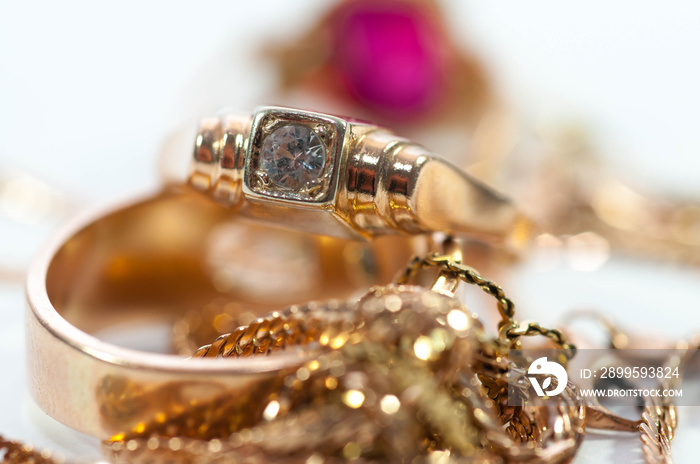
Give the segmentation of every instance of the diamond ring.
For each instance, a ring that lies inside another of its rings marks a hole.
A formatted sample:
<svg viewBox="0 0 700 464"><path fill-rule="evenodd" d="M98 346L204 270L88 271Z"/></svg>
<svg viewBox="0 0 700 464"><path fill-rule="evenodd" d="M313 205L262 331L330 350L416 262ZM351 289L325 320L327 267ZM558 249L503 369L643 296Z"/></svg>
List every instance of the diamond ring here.
<svg viewBox="0 0 700 464"><path fill-rule="evenodd" d="M242 215L318 234L357 239L397 233L411 235L438 231L493 242L504 242L516 246L528 240L535 227L510 201L448 162L434 155L424 148L377 125L309 111L277 107L261 107L252 115L227 114L203 120L197 136L189 182L193 187L208 194L227 206L237 208Z"/></svg>

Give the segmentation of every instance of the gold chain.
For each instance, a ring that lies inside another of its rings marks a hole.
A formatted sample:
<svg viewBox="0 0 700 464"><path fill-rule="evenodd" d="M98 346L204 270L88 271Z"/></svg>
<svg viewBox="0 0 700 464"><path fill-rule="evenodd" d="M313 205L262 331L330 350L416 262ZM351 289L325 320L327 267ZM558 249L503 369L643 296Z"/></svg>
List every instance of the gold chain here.
<svg viewBox="0 0 700 464"><path fill-rule="evenodd" d="M673 464L670 443L673 438L677 424L677 410L672 398L668 397L659 398L652 397L647 399L642 417L642 422L639 427L643 453L647 464ZM690 341L678 343L678 353L674 354L664 365L672 370L677 368L682 372L684 366L700 348L700 337ZM660 379L661 388L672 388L680 381L679 377L674 379Z"/></svg>
<svg viewBox="0 0 700 464"><path fill-rule="evenodd" d="M272 458L317 462L339 462L364 455L362 444L352 441L358 430L364 430L378 446L365 462L383 462L382 452L395 452L396 443L386 442L386 430L369 422L364 414L386 416L381 401L388 397L403 402L401 395L394 395L389 385L419 386L432 394L430 398L415 397L408 416L397 416L385 426L406 443L418 444L410 449L429 462L443 458L451 462L503 463L527 458L529 462L553 463L572 459L582 440L585 420L583 403L574 388L569 385L552 411L542 406L508 405L509 387L521 388L509 370L513 367L501 354L504 346L515 347L522 336L544 336L573 356L575 348L559 330L546 328L534 322L518 325L515 319L515 305L499 285L481 276L477 271L446 256L435 254L412 260L395 287L377 287L361 300L378 299L385 305L380 313L392 316L388 320L353 305L336 301L295 306L238 328L195 351L192 358L265 356L277 351L296 349L315 353L299 367L285 372L264 391L245 398L224 395L213 403L200 405L168 418L166 423L153 421L137 433L133 431L103 445L105 454L111 462L136 464L173 462L264 463ZM386 310L391 295L410 293L422 295L418 306L436 304L431 298L451 299L420 287L405 285L422 269L430 268L448 273L496 298L501 318L499 339L486 339L477 320L473 328L478 344L470 349L471 367L463 366L457 370L474 374L454 377L447 391L434 382L440 377L430 366L450 366L434 360L454 349L446 347L455 336L443 331L446 311L457 307L442 307L433 317L430 338L408 326L392 326L401 315L417 313L404 304L403 311ZM647 464L671 464L670 444L676 424L675 407L670 402L662 403L647 403L640 428L644 456ZM53 464L51 457L18 443L1 441L7 462L35 462ZM358 375L377 383L371 390L354 389L346 383ZM391 351L408 343L411 353L419 349L427 363L415 364L415 358ZM422 436L399 430L417 417L423 417ZM387 344L381 323L394 327L399 345ZM566 427L556 436L549 420L563 414ZM352 424L353 435L343 434L341 424ZM384 322L367 324L367 313ZM378 380L389 371L391 380L387 385ZM191 424L207 424L206 433ZM373 394L373 406L363 412ZM449 430L460 430L462 435L449 434ZM297 453L283 458L291 448ZM212 421L213 410L220 418ZM334 446L336 451L326 454Z"/></svg>
<svg viewBox="0 0 700 464"><path fill-rule="evenodd" d="M0 462L11 464L60 464L64 462L63 457L47 450L41 451L34 450L34 446L15 441L9 440L0 435Z"/></svg>
<svg viewBox="0 0 700 464"><path fill-rule="evenodd" d="M398 279L398 283L406 283L422 269L434 267L450 273L464 282L471 285L475 285L496 299L498 309L502 319L499 325L500 332L512 345L516 344L519 338L525 336L543 336L549 339L563 350L568 360L575 355L576 347L567 341L566 337L560 330L546 328L535 322L530 322L523 324L518 324L515 319L515 304L506 294L501 286L483 277L474 269L466 265L454 261L448 256L434 253L424 258L416 257L412 259L404 273Z"/></svg>
<svg viewBox="0 0 700 464"><path fill-rule="evenodd" d="M442 431L453 429L449 425L453 413L442 415L438 411L462 410L466 407L489 448L475 448L483 462L498 462L503 458L510 459L519 456L529 456L532 462L552 462L552 452L559 456L573 456L581 441L583 426L583 405L571 388L562 396L565 406L545 414L540 407L508 407L508 366L497 353L502 352L503 340L488 340L482 337L478 365L485 369L479 376L481 388L467 380L454 383L454 399L445 398L445 408L431 407L429 412L442 420L433 419L433 427L442 424ZM324 304L312 303L302 306L294 306L283 312L275 313L218 337L214 342L197 350L193 357L241 357L265 355L278 350L315 345L352 357L357 346L371 347L375 361L379 351L386 354L384 344L372 343L371 331L358 308L337 302ZM515 306L499 285L480 276L478 272L447 257L434 254L426 258L413 260L399 281L399 289L417 289L403 285L422 268L430 267L453 274L463 281L478 286L497 299L502 314L510 325L511 332L506 333L508 344L513 345L520 336L543 335L564 348L574 350L559 331L545 329L533 322L520 329L514 321ZM106 445L108 453L117 462L132 462L136 456L153 456L153 450L172 450L171 441L147 437L149 433L163 429L149 426L146 430ZM270 452L244 441L241 434L262 433L269 438L269 427L261 425L234 433L228 440L215 439L210 442L219 451L216 462L239 462L246 449L256 455ZM564 439L547 435L547 419L566 413L564 436L569 437L566 446L559 445L547 451L546 443ZM174 441L178 448L199 449L195 454L199 456L212 454L191 440L181 436ZM425 452L436 452L446 438L441 434L423 438ZM321 389L304 374L306 388L313 390L312 398L328 396L327 377ZM433 375L420 374L411 378L410 384L430 383ZM370 291L367 298L383 292L392 293L391 286ZM342 376L330 382L335 390ZM373 367L362 364L358 369L363 372ZM285 379L279 384L284 392L287 383ZM422 289L437 298L447 298ZM405 363L402 357L391 363ZM405 341L409 333L404 333L400 338ZM410 366L404 366L402 372L411 370ZM422 338L414 334L414 343ZM459 454L451 457L461 461ZM427 300L423 299L420 304L425 305ZM461 446L474 447L468 443ZM402 331L411 331L405 326Z"/></svg>
<svg viewBox="0 0 700 464"><path fill-rule="evenodd" d="M295 305L282 312L275 312L266 317L256 319L246 326L239 327L230 333L221 335L211 344L202 346L194 353L193 357L246 357L279 351L291 346L304 346L314 342L319 342L323 345L332 344L335 337L354 329L354 323L352 315L348 313L345 305L337 301L329 301L323 305L313 302L303 305Z"/></svg>

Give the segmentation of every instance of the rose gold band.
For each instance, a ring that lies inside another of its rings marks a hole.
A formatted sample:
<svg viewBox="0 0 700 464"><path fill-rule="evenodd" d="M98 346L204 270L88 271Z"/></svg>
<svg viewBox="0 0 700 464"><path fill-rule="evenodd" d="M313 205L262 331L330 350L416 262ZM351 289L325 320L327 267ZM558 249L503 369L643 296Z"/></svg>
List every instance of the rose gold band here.
<svg viewBox="0 0 700 464"><path fill-rule="evenodd" d="M205 259L211 229L231 220L230 215L217 205L187 189L178 188L87 216L59 233L37 258L29 273L27 288L27 355L30 392L41 408L57 420L80 431L105 439L166 414L174 414L183 406L209 401L220 395L242 395L265 388L272 373L300 362L299 354L290 354L268 358L229 360L194 360L124 348L100 340L95 335L105 328L165 320L171 323L186 311L199 308L210 299L223 296L244 301L244 296L218 291L214 286ZM367 282L352 281L351 275L357 275L356 263L348 261L347 247L357 247L356 242L306 236L316 247L315 255L321 269L321 285L301 300L345 296L355 288L366 288ZM370 282L388 281L409 254L407 241L394 238L392 244L366 245L374 248L376 267L368 278ZM260 314L296 301L283 301L245 302L247 308Z"/></svg>

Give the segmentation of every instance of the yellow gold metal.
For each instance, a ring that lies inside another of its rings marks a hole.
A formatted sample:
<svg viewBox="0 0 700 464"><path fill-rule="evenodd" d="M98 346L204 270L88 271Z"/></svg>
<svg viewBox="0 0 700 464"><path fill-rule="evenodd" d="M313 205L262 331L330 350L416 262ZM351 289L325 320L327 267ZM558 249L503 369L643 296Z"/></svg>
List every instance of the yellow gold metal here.
<svg viewBox="0 0 700 464"><path fill-rule="evenodd" d="M530 157L535 161L526 167L530 175L522 176L523 164L511 158L491 156L492 152L488 150L467 171L481 173L480 177L507 194L522 199L524 209L549 234L565 239L577 237L585 239L579 245L586 251L585 256L596 254L601 265L609 256L611 250L626 252L640 256L700 266L700 200L676 195L659 196L639 185L631 185L613 176L602 155L584 128L575 126L560 128L544 136L541 156Z"/></svg>
<svg viewBox="0 0 700 464"><path fill-rule="evenodd" d="M444 367L461 374L448 382L460 401L443 405L436 403L431 406L432 425L442 431L431 439L437 448L449 452L457 462L468 461L443 435L450 428L448 415L441 415L441 410L458 411L466 406L487 447L482 450L489 463L499 455L509 459L527 459L531 462L560 462L573 456L581 443L585 413L582 402L571 385L552 410L545 407L508 407L508 386L514 379L505 375L509 367L507 359L498 354L503 351L503 341L487 339L474 316L456 306L454 298L421 287L397 286L372 289L358 304L331 302L299 307L294 306L281 313L274 313L219 337L215 342L199 349L194 357L230 357L251 356L270 353L270 346L289 348L297 347L322 353L326 350L340 350L344 359L355 345L374 339L373 331L380 335L384 347L391 339L412 348L410 355L427 362L433 362L452 350L453 330L458 334L468 331L479 340L478 353L449 358L453 364ZM420 262L431 261L427 266L440 269L434 286L441 288L445 273L451 273L450 279L463 280L464 266L455 274L456 263L450 260L460 258L457 244L448 239L444 245L445 255L414 260L401 281L416 274ZM378 392L371 390L349 390L341 399L352 410L363 406L368 394L376 398ZM331 382L324 382L325 388L335 389L354 375L366 375L369 367L365 366L346 375L347 369L338 372ZM442 301L452 303L437 313L440 323L431 332L419 327L425 313L432 314ZM299 374L303 369L292 375L305 389L315 390L314 399L324 396L308 380L309 373ZM471 269L469 273L488 293L499 293L500 299L507 300L506 296ZM396 432L406 433L417 418L406 417L390 426ZM372 317L383 312L393 321L391 331ZM310 372L328 363L321 358L308 364ZM538 334L559 333L558 344L567 345L558 331L540 330ZM282 417L280 428L285 429L293 426L289 419ZM325 456L324 447L320 441L312 446ZM406 308L406 294L413 294L414 302ZM406 444L425 440L419 436L413 436ZM467 373L473 370L478 374L478 383ZM273 409L277 415L280 406L276 398ZM414 388L422 382L414 377L412 383ZM228 441L227 448L233 454L236 450ZM140 440L141 434L131 432L130 436ZM344 341L336 345L331 341L339 338ZM398 457L395 451L385 457ZM280 456L262 453L269 458ZM377 375L385 375L386 367ZM468 455L478 451L472 448Z"/></svg>
<svg viewBox="0 0 700 464"><path fill-rule="evenodd" d="M215 340L195 353L199 360L187 360L123 349L99 341L79 329L94 331L121 319L115 314L134 305L142 314L149 304L168 302L168 314L184 314L184 308L221 295L209 288L192 259L203 259L201 234L229 216L221 209L186 191L171 191L113 213L66 235L72 237L63 247L48 249L29 288L30 380L34 397L47 412L70 426L102 436L111 433L104 450L111 462L253 462L274 458L306 461L314 456L341 458L367 456L377 460L448 453L458 462L496 463L526 456L532 462L553 463L571 458L581 442L585 412L573 389L565 391L556 410L548 411L534 407L508 408L504 394L508 381L500 352L523 335L544 334L564 347L569 346L559 332L532 324L502 340L488 340L476 318L451 296L407 285L375 287L356 304L333 301L290 306L285 312L274 312ZM434 268L443 282L462 281L478 286L496 298L504 318L514 326L514 305L500 287L461 263L461 246L447 238L443 247L445 254L414 259L401 280L412 278L421 268ZM165 239L158 227L137 222L153 216L164 222L168 231L177 223L179 234L158 245L150 239ZM144 273L131 272L132 250L157 265ZM117 223L135 227L134 232L102 235ZM165 268L178 269L166 277L178 284L172 288L158 283ZM68 395L68 407L57 406L54 391ZM345 256L336 247L356 242L335 241L334 257ZM85 289L78 284L89 275L92 280ZM253 310L262 315L264 304ZM336 283L335 294L344 290Z"/></svg>
<svg viewBox="0 0 700 464"><path fill-rule="evenodd" d="M357 239L386 234L417 234L440 231L457 236L464 236L504 244L517 250L528 242L535 230L533 224L508 200L451 164L406 139L399 137L382 127L319 113L279 107L262 107L252 116L227 115L203 120L197 138L189 181L191 185L231 207L239 209L242 215L315 233ZM307 185L295 190L276 187L269 182L259 163L261 144L273 130L293 124L307 127L320 137L329 156L327 162L328 175L313 185L313 192Z"/></svg>
<svg viewBox="0 0 700 464"><path fill-rule="evenodd" d="M398 287L422 298L408 312L394 287L376 287L368 296L379 298L384 315L401 314L407 319L387 318L397 338L386 338L388 332L368 327L352 305L332 301L291 306L287 312L271 312L284 302L272 297L251 303L247 293L217 286L204 251L215 227L230 220L231 214L184 190L177 190L119 210L92 223L73 228L42 255L29 280L29 366L32 394L51 415L74 427L113 441L104 447L114 462L208 461L213 462L256 462L297 450L306 462L322 458L309 443L324 444L338 459L354 459L384 452L435 457L446 451L455 462L565 462L575 455L586 427L639 432L647 464L670 464L670 445L677 423L673 401L648 401L640 420L627 420L582 401L570 385L553 410L507 405L506 392L513 382L503 350L519 346L520 336L544 336L572 357L577 349L561 331L515 320L515 306L500 287L461 262L463 249L455 241L445 240L442 252L414 259L399 281L405 283L427 267L438 272L431 291L421 287ZM270 223L351 239L441 231L500 243L521 233L513 224L482 230L475 216L459 217L450 227L436 226L447 223L431 186L430 154L378 127L315 113L269 107L250 117L226 116L205 121L199 134L190 184L250 217ZM224 296L230 310L211 326L233 325L245 313L246 322L193 353L195 358L231 358L188 361L108 345L92 336L115 324L164 316L179 318ZM270 190L261 179L255 159L264 135L289 121L317 129L333 158L324 185L301 194ZM323 284L298 297L304 299L350 294L372 281L381 282L398 269L397 257L410 249L406 240L397 248L389 241L362 242L317 237L313 239L322 267ZM449 299L460 281L476 285L496 299L501 316L500 337L491 341L478 330L470 335L470 348L444 365L441 358L451 350L451 330L472 319L440 314L428 332L412 331L412 325L434 296ZM362 414L383 418L406 413L408 403L402 393L379 379L388 372L406 387L418 386L433 392L445 386L434 380L448 378L451 391L428 406L427 398L417 395L407 417L372 425ZM382 441L416 417L429 417L429 431L401 431L400 440L415 447L409 448ZM0 440L0 449L28 459L44 458L25 445ZM631 338L602 317L613 349L628 346ZM417 194L401 195L409 184L429 189L430 211L420 210ZM484 191L500 211L512 207L459 176L481 202ZM340 419L380 444L374 448L345 433ZM368 252L382 264L377 269L353 258ZM451 166L436 161L438 173L433 178L449 179ZM401 357L393 357L386 340L400 340ZM687 359L673 358L667 364L680 367ZM362 179L370 179L371 190L361 190ZM456 369L465 374L458 382L451 377ZM695 217L687 207L681 217ZM250 264L264 267L265 258ZM468 366L451 362L468 359ZM415 358L426 364L416 369ZM324 409L306 408L307 402ZM463 435L447 433L459 429Z"/></svg>
<svg viewBox="0 0 700 464"><path fill-rule="evenodd" d="M188 188L172 188L152 196L92 213L58 233L33 264L27 282L27 366L30 392L41 408L62 423L103 439L198 403L212 401L224 394L232 398L240 398L264 387L280 370L304 362L304 353L283 353L273 358L191 362L181 357L141 351L114 345L100 339L103 330L118 326L129 328L156 322L169 324L191 310L218 298L227 298L257 317L296 301L347 296L370 285L389 282L412 252L408 240L394 237L389 241L381 239L360 245L364 259L356 259L358 243L318 236L306 236L320 267L318 285L293 299L278 295L249 301L243 293L220 291L214 284L217 271L207 260L213 230L232 221L230 214L218 205ZM247 224L253 233L264 226ZM292 266L287 272L291 279L297 271Z"/></svg>
<svg viewBox="0 0 700 464"><path fill-rule="evenodd" d="M6 464L25 464L29 463L36 464L62 464L65 460L62 455L45 450L41 451L35 449L29 445L7 439L0 435L0 456L2 456L2 462Z"/></svg>
<svg viewBox="0 0 700 464"><path fill-rule="evenodd" d="M181 417L169 417L164 424L149 423L145 427L126 431L109 445L120 447L116 455L129 456L128 444L133 441L141 449L151 435L162 436L174 432L185 445L191 445L194 439L219 439L223 451L239 458L230 462L246 462L245 457L251 450L271 460L295 457L304 461L312 452L331 458L341 457L349 447L359 447L354 453L373 458L377 462L426 455L435 445L450 450L458 457L474 455L477 445L477 430L471 426L468 409L455 401L450 388L469 368L468 362L477 348L481 325L457 300L415 286L385 286L374 288L358 301L313 303L291 307L280 313L274 313L215 341L197 352L194 357L265 357L278 340L284 350L302 349L312 353L311 359L294 369L281 370L274 390L258 389L242 404L240 399L229 398L228 403L202 404L210 412L207 430L199 430L202 415L191 412ZM457 312L462 315L464 323L456 327L442 325L446 317ZM235 404L246 408L246 421L254 420L249 430L243 430L245 423L239 421ZM250 442L244 437L253 431L265 439ZM220 423L228 424L233 436L221 431ZM214 413L223 406L224 414Z"/></svg>

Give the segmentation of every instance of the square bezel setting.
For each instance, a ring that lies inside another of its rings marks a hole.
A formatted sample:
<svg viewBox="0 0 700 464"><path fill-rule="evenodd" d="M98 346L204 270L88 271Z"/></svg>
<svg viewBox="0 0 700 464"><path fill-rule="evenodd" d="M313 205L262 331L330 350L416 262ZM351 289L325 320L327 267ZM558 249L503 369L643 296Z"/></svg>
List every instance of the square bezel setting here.
<svg viewBox="0 0 700 464"><path fill-rule="evenodd" d="M312 112L276 107L265 107L257 110L253 119L246 159L244 178L244 192L255 199L281 199L301 205L322 205L335 203L338 173L340 167L347 122L339 118Z"/></svg>

